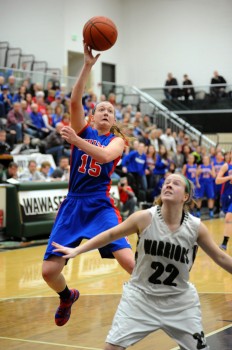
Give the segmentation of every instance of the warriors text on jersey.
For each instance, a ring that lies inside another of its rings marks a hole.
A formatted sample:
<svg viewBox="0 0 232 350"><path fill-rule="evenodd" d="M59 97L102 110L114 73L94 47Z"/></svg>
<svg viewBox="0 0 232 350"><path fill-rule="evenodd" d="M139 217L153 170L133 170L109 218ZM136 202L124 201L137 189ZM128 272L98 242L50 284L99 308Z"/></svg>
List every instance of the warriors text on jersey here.
<svg viewBox="0 0 232 350"><path fill-rule="evenodd" d="M171 232L162 218L161 209L158 205L148 210L152 216L152 222L140 235L137 247L136 256L136 265L129 283L134 286L143 290L148 294L157 295L167 295L180 293L188 289L190 285L189 280L189 273L195 258L197 250L197 246L196 242L198 235L200 220L188 213L184 213L184 217L180 226L175 232Z"/></svg>

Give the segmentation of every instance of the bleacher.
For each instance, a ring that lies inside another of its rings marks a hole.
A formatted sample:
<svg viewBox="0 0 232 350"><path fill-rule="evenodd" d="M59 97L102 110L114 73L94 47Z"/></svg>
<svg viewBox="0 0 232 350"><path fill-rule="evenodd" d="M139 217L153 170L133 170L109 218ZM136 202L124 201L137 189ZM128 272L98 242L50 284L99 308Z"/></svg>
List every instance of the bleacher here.
<svg viewBox="0 0 232 350"><path fill-rule="evenodd" d="M197 97L193 100L185 101L181 98L173 100L164 100L163 88L138 89L137 87L117 85L112 83L102 82L102 94L112 92L116 95L117 102L124 106L131 104L134 110L139 110L144 114L148 114L155 125L165 130L168 125L177 133L181 128L192 137L196 138L199 143L207 147L214 146L218 143L218 137L208 137L207 134L217 134L217 132L224 132L228 131L227 123L225 119L230 119L232 111L231 86L227 87L228 92L225 98L219 101L215 101L209 94L210 85L195 87ZM34 55L25 53L19 48L12 48L8 42L0 42L0 73L5 75L14 74L18 88L26 77L32 82L39 82L45 89L48 80L55 76L66 89L66 93L70 91L76 78L72 77L62 76L60 68L54 68L48 67L47 61L37 61ZM205 125L212 127L213 123L207 119L209 115L214 115L214 119L219 115L214 112L223 113L224 123L219 123L218 128L215 132L210 129L206 129ZM229 148L232 141L226 140L225 150ZM201 113L205 113L203 119ZM209 113L213 110L212 114Z"/></svg>
<svg viewBox="0 0 232 350"><path fill-rule="evenodd" d="M159 124L159 127L165 129L169 124L175 132L182 128L191 135L196 137L201 142L202 138L204 139L203 143L209 146L215 143L212 138L207 141L204 135L228 132L229 127L232 114L232 86L227 86L227 92L226 96L219 100L214 98L210 95L210 85L200 86L194 86L196 93L196 99L186 101L182 98L167 100L164 98L163 87L151 88L137 90L132 87L117 85L110 83L102 82L102 93L108 95L110 91L116 93L117 101L124 106L131 104L135 110L139 110L144 114L150 115L154 123ZM22 83L23 79L29 78L31 82L36 82L41 84L45 89L48 80L55 76L66 89L66 92L70 91L76 78L70 77L62 76L59 68L48 67L47 61L37 61L33 54L23 53L21 48L12 48L8 42L4 41L0 43L0 73L9 74L13 72L16 78L18 87ZM223 123L217 123L218 118L223 117Z"/></svg>
<svg viewBox="0 0 232 350"><path fill-rule="evenodd" d="M131 104L133 112L140 111L143 116L148 115L152 123L164 131L169 128L178 135L179 131L181 130L199 145L205 147L207 150L220 144L224 151L231 150L232 138L230 134L226 138L218 132L212 133L203 126L203 119L196 124L189 116L200 116L200 112L204 111L210 115L210 108L214 108L218 111L223 110L225 114L230 115L232 104L229 92L223 100L215 101L204 91L200 91L196 93L196 99L187 101L182 98L170 100L164 100L163 89L140 89L134 86L120 85L105 81L101 82L102 93L108 97L112 92L115 96L116 100L116 104L120 104L124 108ZM8 42L0 42L0 75L8 79L11 74L16 78L16 86L20 87L25 80L28 80L31 86L35 83L41 85L42 91L46 89L48 81L55 77L59 83L59 88L69 100L70 92L76 77L72 77L62 76L59 68L50 68L46 61L36 61L34 55L24 54L20 48L10 48ZM152 193L150 187L147 191L139 191L138 204L140 208L145 208L152 204ZM5 167L11 160L16 160L18 156L17 165L21 155L16 152L17 145L12 154L1 155L1 161ZM36 160L38 164L42 163L36 159L45 154L40 145L38 155L33 151L32 155ZM207 126L212 126L212 122L206 122ZM217 124L224 127L224 123ZM230 130L226 126L225 131ZM54 169L58 162L54 163ZM27 161L29 160L27 155Z"/></svg>
<svg viewBox="0 0 232 350"><path fill-rule="evenodd" d="M220 85L208 85L194 86L195 94L195 98L186 100L181 95L174 99L167 100L164 95L164 87L144 88L141 90L148 94L158 101L169 110L173 112L185 121L189 123L203 134L206 135L208 134L227 133L231 130L232 106L232 84L227 84L224 96L218 97L211 93L212 87ZM184 86L178 86L180 91ZM232 145L232 141L225 141L228 142ZM228 145L226 145L227 149Z"/></svg>
<svg viewBox="0 0 232 350"><path fill-rule="evenodd" d="M32 81L41 83L45 87L49 79L55 75L57 77L61 76L61 68L56 68L48 67L48 63L44 60L45 61L40 61L36 60L36 57L32 54L23 53L22 48L16 48L10 47L9 42L3 40L0 44L0 72L7 72L8 76L13 72L17 80L18 86L22 83L24 79L28 78Z"/></svg>
<svg viewBox="0 0 232 350"><path fill-rule="evenodd" d="M5 42L0 42L0 67L6 67L16 69L22 69L26 71L33 71L37 72L37 71L45 73L51 73L55 72L60 75L61 75L61 70L58 68L48 68L48 63L45 61L37 61L34 55L32 54L28 54L22 53L22 49L20 48L12 48L8 42L4 41Z"/></svg>

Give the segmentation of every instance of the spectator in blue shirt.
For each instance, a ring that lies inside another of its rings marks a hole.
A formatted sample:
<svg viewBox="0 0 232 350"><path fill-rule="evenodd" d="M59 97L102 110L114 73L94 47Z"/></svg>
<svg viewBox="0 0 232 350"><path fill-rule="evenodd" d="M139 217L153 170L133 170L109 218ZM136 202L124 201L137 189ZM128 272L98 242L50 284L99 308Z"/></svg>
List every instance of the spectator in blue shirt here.
<svg viewBox="0 0 232 350"><path fill-rule="evenodd" d="M146 180L147 166L145 148L145 147L144 143L139 143L138 148L137 150L133 150L128 153L130 154L125 155L122 160L122 169L123 173L128 173L133 176L134 182L128 184L133 188L133 189L139 201L140 197L139 194L139 190L147 191L147 178ZM131 181L129 176L127 180Z"/></svg>
<svg viewBox="0 0 232 350"><path fill-rule="evenodd" d="M170 163L170 159L169 159L167 150L165 146L164 145L160 145L159 149L159 153L157 153L156 158L155 167L153 171L154 177L154 183L155 181L154 187L156 187L157 187L161 179L164 178L165 173L169 170ZM156 191L159 192L159 190L160 189L156 188Z"/></svg>
<svg viewBox="0 0 232 350"><path fill-rule="evenodd" d="M57 105L55 108L55 112L56 113L52 114L52 127L55 128L57 123L60 123L62 120L63 116L63 112L61 107L59 106L61 105Z"/></svg>
<svg viewBox="0 0 232 350"><path fill-rule="evenodd" d="M13 102L21 102L21 101L26 99L26 90L25 86L22 85L19 89L17 93L15 94L14 94L13 98Z"/></svg>
<svg viewBox="0 0 232 350"><path fill-rule="evenodd" d="M40 112L38 112L38 105L34 103L31 106L31 110L30 117L33 125L37 132L37 137L42 138L46 137L49 133L49 131L46 127L45 123Z"/></svg>

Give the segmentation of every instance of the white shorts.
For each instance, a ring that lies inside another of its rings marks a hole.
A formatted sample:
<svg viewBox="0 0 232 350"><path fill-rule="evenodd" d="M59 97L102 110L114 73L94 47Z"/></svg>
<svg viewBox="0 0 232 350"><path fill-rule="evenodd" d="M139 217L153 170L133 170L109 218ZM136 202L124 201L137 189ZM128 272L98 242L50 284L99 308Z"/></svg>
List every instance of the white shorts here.
<svg viewBox="0 0 232 350"><path fill-rule="evenodd" d="M199 297L194 286L190 286L189 290L179 295L157 297L147 294L143 291L129 284L125 284L123 288L123 294L112 323L112 327L106 339L106 343L108 343L126 348L141 340L154 331L161 329L174 340L175 340L182 350L187 350L208 349L202 328L200 304Z"/></svg>

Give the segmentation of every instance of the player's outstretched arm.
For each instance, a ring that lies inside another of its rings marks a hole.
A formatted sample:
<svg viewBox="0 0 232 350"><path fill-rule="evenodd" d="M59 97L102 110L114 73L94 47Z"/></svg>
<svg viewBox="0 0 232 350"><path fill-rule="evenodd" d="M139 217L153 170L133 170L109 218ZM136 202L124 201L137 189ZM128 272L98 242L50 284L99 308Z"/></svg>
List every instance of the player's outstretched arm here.
<svg viewBox="0 0 232 350"><path fill-rule="evenodd" d="M63 253L63 258L67 259L68 258L73 258L78 255L85 252L99 248L103 247L111 242L123 237L136 233L140 233L150 224L151 220L151 214L147 210L143 210L135 213L128 217L125 221L118 225L114 227L99 234L85 243L75 248L71 248L65 247L55 242L52 243L55 249L52 251Z"/></svg>
<svg viewBox="0 0 232 350"><path fill-rule="evenodd" d="M227 271L232 274L232 257L231 257L220 249L216 243L213 239L206 226L201 222L199 232L198 243L201 248L206 252L206 254L210 256L214 262Z"/></svg>
<svg viewBox="0 0 232 350"><path fill-rule="evenodd" d="M217 184L222 184L228 181L231 181L232 180L232 176L231 175L225 176L224 175L228 170L228 164L226 163L224 163L220 169L216 177L215 182Z"/></svg>
<svg viewBox="0 0 232 350"><path fill-rule="evenodd" d="M100 54L93 56L91 48L89 47L84 43L84 64L79 76L73 88L71 96L71 124L72 128L76 131L76 133L80 132L84 127L86 125L86 121L84 117L84 112L82 102L82 97L85 90L86 84L92 67L95 63L100 55Z"/></svg>

